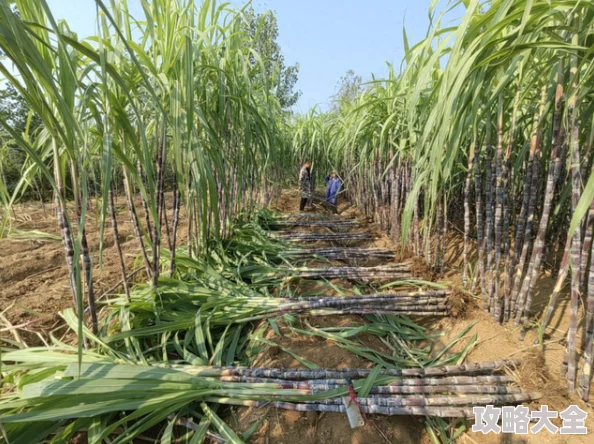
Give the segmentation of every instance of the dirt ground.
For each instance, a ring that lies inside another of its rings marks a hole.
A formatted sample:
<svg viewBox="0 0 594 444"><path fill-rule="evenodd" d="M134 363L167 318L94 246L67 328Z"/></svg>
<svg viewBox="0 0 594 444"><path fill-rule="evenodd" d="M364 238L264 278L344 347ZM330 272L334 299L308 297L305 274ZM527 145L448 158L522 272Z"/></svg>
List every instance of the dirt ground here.
<svg viewBox="0 0 594 444"><path fill-rule="evenodd" d="M63 246L53 204L45 204L45 208L39 202L29 202L15 206L11 228L12 236L0 239L0 315L0 337L14 336L14 330L9 330L7 322L20 327L17 332L27 343L36 344L48 339L50 334L64 333L63 325L56 314L65 309L73 306L73 299L70 287ZM93 283L95 296L99 303L108 296L122 291L122 276L110 219L106 222L102 256L100 259L100 209L93 198L87 215L86 231L93 268ZM146 281L144 270L134 273L142 265L125 201L121 196L116 202L119 238L123 253L127 276L132 275L128 282ZM29 236L29 239L14 239L15 232L32 230L57 237L52 239ZM187 237L187 220L182 213L178 233L178 240ZM145 220L141 201L136 201L136 208L140 221ZM172 194L167 195L169 221L172 217Z"/></svg>
<svg viewBox="0 0 594 444"><path fill-rule="evenodd" d="M547 432L528 436L466 433L458 441L464 443L594 443L594 412L591 406L566 393L566 379L559 374L564 349L562 343L568 324L567 295L564 295L547 332L545 349L534 345L535 331L530 330L523 341L518 340L518 330L508 325L497 325L478 305L470 304L463 317L426 321L424 325L434 331L443 333L443 344L447 343L470 323L474 324L467 337L478 334L478 342L467 358L468 363L510 357L522 358L525 364L516 375L524 389L542 391L543 397L530 408L545 404L551 409L562 410L575 403L590 414L586 424L591 432L586 436L551 435ZM73 305L61 240L0 239L0 337L14 339L15 330L9 328L9 323L19 327L16 334L31 343L38 343L48 338L50 333L65 333L56 313ZM305 413L267 409L255 410L235 407L229 424L242 431L264 416L261 426L250 441L258 444L277 443L291 444L306 441L313 443L431 443L422 418L373 416L361 429L350 429L345 415L313 412ZM370 363L323 339L296 335L281 325L282 338L274 337L275 341L310 361L325 367L372 367ZM95 211L90 211L87 230L94 270L94 283L97 297L104 297L106 291L117 292L122 288L112 288L122 279L110 224L106 228L102 267L99 266L99 222ZM60 236L52 205L46 205L46 212L39 203L26 203L16 207L12 228L20 230L36 230ZM120 237L128 274L141 266L124 199L120 198L117 206ZM460 260L462 244L460 235L450 229L445 275L441 280L459 288L461 280ZM268 348L259 358L259 365L283 367L302 367L295 359L277 348ZM353 325L365 322L363 318L356 316L345 317L331 316L309 319L313 326ZM355 246L373 246L400 249L372 223L362 228L375 234L378 239L360 242ZM545 273L540 280L535 304L539 310L545 307L555 279ZM298 211L298 197L285 192L272 206L279 210L290 214ZM186 239L187 222L182 211L178 239ZM356 209L346 204L341 206L342 215L359 215ZM147 277L141 271L133 277L139 282ZM140 202L137 208L141 221L144 217ZM170 221L172 197L168 196ZM383 344L369 343L380 350Z"/></svg>

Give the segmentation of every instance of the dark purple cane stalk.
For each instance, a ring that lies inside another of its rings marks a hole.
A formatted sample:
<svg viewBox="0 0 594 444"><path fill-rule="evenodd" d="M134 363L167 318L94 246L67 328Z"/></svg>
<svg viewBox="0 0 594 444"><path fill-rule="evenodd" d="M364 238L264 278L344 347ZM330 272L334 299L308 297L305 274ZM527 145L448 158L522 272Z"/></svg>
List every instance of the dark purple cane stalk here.
<svg viewBox="0 0 594 444"><path fill-rule="evenodd" d="M510 256L511 264L509 268L507 278L509 285L508 297L510 301L509 306L509 317L511 318L515 316L515 309L512 297L513 290L511 290L516 276L516 269L517 269L520 256L520 251L523 247L523 243L530 199L530 188L533 169L532 164L532 160L529 159L525 164L523 182L523 198L520 213L516 227L516 232L513 249L510 252Z"/></svg>
<svg viewBox="0 0 594 444"><path fill-rule="evenodd" d="M585 320L585 343L583 349L583 362L582 375L580 381L580 396L586 403L589 399L589 393L592 380L592 368L594 361L594 260L590 260L587 290L587 296ZM590 248L594 249L594 243ZM592 256L594 257L594 252Z"/></svg>
<svg viewBox="0 0 594 444"><path fill-rule="evenodd" d="M485 266L484 259L483 222L482 195L482 190L481 186L482 180L480 169L480 147L474 141L475 151L474 165L475 185L476 211L478 262L476 274L480 282L480 286L483 297L483 306L486 302Z"/></svg>
<svg viewBox="0 0 594 444"><path fill-rule="evenodd" d="M135 237L139 247L148 279L152 276L152 267L149 259L146 250L142 236L139 220L136 211L134 203L132 199L132 191L130 183L128 179L126 168L122 168L124 184L124 189L126 197L126 201L130 218L133 228Z"/></svg>
<svg viewBox="0 0 594 444"><path fill-rule="evenodd" d="M74 249L72 232L70 223L65 213L66 207L62 200L65 195L62 175L60 169L60 161L58 149L55 140L52 143L54 166L54 176L56 183L56 192L54 193L56 210L56 215L64 248L66 261L69 275L69 281L73 297L73 307L76 314L80 316L78 303L82 295L79 294L78 288L74 272L74 261L79 259L74 257Z"/></svg>
<svg viewBox="0 0 594 444"><path fill-rule="evenodd" d="M567 334L567 343L561 368L561 373L567 375L569 393L575 392L577 367L576 356L578 307L582 285L580 278L582 274L580 269L582 242L581 231L582 220L580 220L572 234L569 258L571 273L570 322ZM569 143L571 163L571 197L572 213L575 213L581 194L581 166L579 136L579 118L577 90L579 73L577 57L573 52L570 57L570 64L571 84L574 92L568 101ZM579 15L574 12L572 23L574 30L571 44L578 46Z"/></svg>
<svg viewBox="0 0 594 444"><path fill-rule="evenodd" d="M524 314L522 331L519 338L523 340L525 332L528 327L533 294L535 285L541 269L541 265L545 244L545 239L549 222L549 218L555 193L556 184L560 173L561 165L561 158L563 142L560 129L561 123L563 95L562 76L562 65L560 65L558 72L557 86L555 98L555 108L553 124L553 135L551 157L547 179L543 206L541 212L541 216L539 228L536 236L527 274L522 285L520 299L526 301L525 306L518 307L517 314L518 317Z"/></svg>
<svg viewBox="0 0 594 444"><path fill-rule="evenodd" d="M352 379L361 378L367 378L371 373L373 369L363 368L328 368L306 369L254 367L209 367L205 366L199 367L191 367L187 366L180 369L184 372L197 376L244 376L293 380L334 379L348 378ZM509 367L514 368L521 364L521 359L500 359L500 360L421 368L383 369L379 371L380 375L399 377L428 377L483 374L489 373Z"/></svg>
<svg viewBox="0 0 594 444"><path fill-rule="evenodd" d="M511 156L515 134L520 96L519 90L515 97L509 134L504 163L503 178L503 232L505 257L503 274L504 286L503 295L504 299L503 316L503 322L507 323L511 314L511 295L512 261L513 250L511 252L510 237L510 223L513 231L513 221L510 221L511 215L515 216L515 197L510 189L510 182L513 186L511 162Z"/></svg>
<svg viewBox="0 0 594 444"><path fill-rule="evenodd" d="M440 277L443 277L445 267L446 255L447 242L448 224L448 208L447 199L445 191L443 193L443 204L442 227L442 239L440 257L441 255L440 262Z"/></svg>
<svg viewBox="0 0 594 444"><path fill-rule="evenodd" d="M152 284L155 289L158 287L158 282L160 271L160 225L162 217L164 192L163 194L164 180L164 159L165 143L163 139L158 143L156 165L157 179L157 193L156 206L158 215L154 225L153 234L153 269Z"/></svg>
<svg viewBox="0 0 594 444"><path fill-rule="evenodd" d="M435 244L435 260L434 269L437 274L441 274L441 237L443 229L442 226L444 218L443 217L443 196L439 196L438 200L436 214L435 231L436 235L435 236L436 239Z"/></svg>
<svg viewBox="0 0 594 444"><path fill-rule="evenodd" d="M177 184L177 178L174 173L173 194L174 198L173 207L173 222L171 242L172 242L171 249L171 264L170 277L174 276L176 264L175 263L176 255L177 233L179 224L179 220L180 204L181 194L179 188Z"/></svg>
<svg viewBox="0 0 594 444"><path fill-rule="evenodd" d="M494 223L495 237L495 268L491 275L493 282L490 286L491 294L490 294L492 314L494 320L498 323L502 323L502 302L500 288L501 249L503 224L502 218L503 210L503 169L502 165L503 149L503 92L499 96L497 126L496 172L496 184L495 191L496 195L495 204L495 219Z"/></svg>
<svg viewBox="0 0 594 444"><path fill-rule="evenodd" d="M92 267L85 227L82 223L82 197L79 182L79 172L77 163L74 160L71 164L72 191L74 196L76 216L80 231L81 245L80 255L82 258L85 284L87 289L87 296L91 318L92 330L96 334L98 330L98 325L93 282L92 275Z"/></svg>
<svg viewBox="0 0 594 444"><path fill-rule="evenodd" d="M467 288L468 282L468 272L469 266L468 257L470 233L470 196L472 176L474 152L475 148L474 144L471 144L468 156L468 167L465 181L464 194L464 239L463 262L463 273L462 280L464 288Z"/></svg>
<svg viewBox="0 0 594 444"><path fill-rule="evenodd" d="M576 379L576 357L578 308L581 285L580 279L581 273L580 269L581 249L581 222L576 228L572 238L570 259L571 267L571 289L570 312L570 321L568 333L567 356L567 365L568 389L571 394L575 391ZM570 124L571 167L572 187L572 213L575 213L582 192L581 185L579 131L579 117L577 93L574 93L569 102L568 112ZM572 87L577 89L578 76L577 57L573 54L570 59L570 65L572 76ZM578 45L578 35L575 31L572 41L573 45ZM578 15L574 13L574 27L578 28Z"/></svg>
<svg viewBox="0 0 594 444"><path fill-rule="evenodd" d="M491 119L489 115L487 119L486 140L486 155L485 194L486 198L485 207L485 233L487 260L485 281L487 286L486 292L483 296L483 307L485 311L490 311L491 305L491 300L493 277L493 200L493 164L493 151L491 133Z"/></svg>
<svg viewBox="0 0 594 444"><path fill-rule="evenodd" d="M74 250L70 226L64 214L61 199L56 192L55 198L56 214L64 247L67 266L69 274L69 280L73 295L73 306L75 311L78 315L78 292L74 274Z"/></svg>
<svg viewBox="0 0 594 444"><path fill-rule="evenodd" d="M145 219L147 227L147 233L149 233L149 235L153 232L148 205L146 200L143 195L142 198L143 209L145 213ZM137 169L139 177L142 182L146 183L142 168L140 161L137 161Z"/></svg>
<svg viewBox="0 0 594 444"><path fill-rule="evenodd" d="M543 116L546 94L546 90L544 86L542 89L541 100L533 120L533 127L530 144L529 163L532 167L527 217L524 229L524 236L521 255L517 264L512 288L511 301L511 311L515 319L515 327L519 325L522 308L525 302L521 294L519 298L521 281L524 274L525 263L531 244L533 233L533 226L536 209L538 193L539 163L540 152L542 135L541 130L541 117Z"/></svg>
<svg viewBox="0 0 594 444"><path fill-rule="evenodd" d="M121 246L119 239L119 235L115 207L114 197L114 193L113 180L108 193L109 202L109 206L115 245L118 257L121 272L122 276L122 282L124 289L128 302L131 302L129 286L128 285L126 269Z"/></svg>
<svg viewBox="0 0 594 444"><path fill-rule="evenodd" d="M571 246L571 236L567 236L564 252L554 288L548 303L541 325L541 330L544 332L548 326L552 318L553 313L555 309L558 298L560 294L569 271L569 258Z"/></svg>

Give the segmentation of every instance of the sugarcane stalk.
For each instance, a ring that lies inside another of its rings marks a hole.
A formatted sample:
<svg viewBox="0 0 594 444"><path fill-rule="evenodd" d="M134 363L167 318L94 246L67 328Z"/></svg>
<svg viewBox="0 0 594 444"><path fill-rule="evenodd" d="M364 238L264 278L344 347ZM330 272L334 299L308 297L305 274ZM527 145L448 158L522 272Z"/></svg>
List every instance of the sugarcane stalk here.
<svg viewBox="0 0 594 444"><path fill-rule="evenodd" d="M148 204L144 196L141 196L142 198L143 209L145 213L145 220L147 227L147 233L151 233L153 232L148 205ZM139 177L139 178L142 182L146 183L141 164L140 160L138 160L137 163L137 169Z"/></svg>
<svg viewBox="0 0 594 444"><path fill-rule="evenodd" d="M513 283L511 299L511 310L515 318L515 327L519 325L520 318L524 301L524 295L520 295L520 284L524 273L525 263L531 243L533 231L533 225L537 201L539 169L539 159L541 144L541 117L543 117L546 94L546 89L543 87L539 106L534 116L533 129L530 144L529 163L532 167L530 190L530 195L528 205L527 217L524 230L524 236L521 254L516 269Z"/></svg>
<svg viewBox="0 0 594 444"><path fill-rule="evenodd" d="M388 384L389 387L406 386L426 386L437 385L441 386L452 385L474 385L516 382L512 376L502 375L480 375L478 376L458 376L430 378L402 378ZM302 381L293 381L282 379L261 378L241 376L221 376L220 381L225 382L260 383L274 383L294 389L308 389L318 385L327 387L338 386L346 386L351 382L347 379L321 379Z"/></svg>
<svg viewBox="0 0 594 444"><path fill-rule="evenodd" d="M73 294L73 306L76 314L78 311L78 292L74 274L74 250L71 232L70 225L65 216L61 200L57 192L55 197L56 215L60 229L62 239L64 247L67 266L69 274L69 281Z"/></svg>
<svg viewBox="0 0 594 444"><path fill-rule="evenodd" d="M474 161L474 171L475 187L476 209L477 238L478 258L478 262L476 275L479 280L484 303L486 296L485 271L484 254L483 231L484 224L483 221L482 196L482 190L481 188L482 180L480 168L480 147L477 147L476 138L473 144L475 146Z"/></svg>
<svg viewBox="0 0 594 444"><path fill-rule="evenodd" d="M158 145L157 150L156 168L157 174L157 194L156 205L158 216L154 224L153 235L153 257L152 261L153 265L153 278L152 282L153 288L157 288L160 271L160 267L159 263L160 259L160 231L163 208L163 203L164 195L163 191L164 179L164 157L165 143L163 139L161 139Z"/></svg>
<svg viewBox="0 0 594 444"><path fill-rule="evenodd" d="M140 228L140 224L132 198L132 194L131 185L128 179L128 174L126 168L122 168L124 188L128 210L134 233L137 242L140 250L146 272L149 279L152 277L152 267L146 251Z"/></svg>
<svg viewBox="0 0 594 444"><path fill-rule="evenodd" d="M509 306L509 318L515 316L515 306L512 296L514 292L512 288L514 284L517 269L520 256L520 251L523 246L523 242L525 235L525 229L527 221L530 198L530 190L532 179L531 181L533 169L532 164L533 160L529 158L524 169L523 194L522 204L516 228L516 234L514 242L514 247L510 252L511 265L508 271L508 279L510 291L507 293L510 301Z"/></svg>
<svg viewBox="0 0 594 444"><path fill-rule="evenodd" d="M419 210L419 197L418 193L415 197L413 207L413 223L414 237L415 255L419 255L421 250L420 243L420 233ZM413 185L408 185L411 186Z"/></svg>
<svg viewBox="0 0 594 444"><path fill-rule="evenodd" d="M483 307L485 311L489 311L491 306L492 285L493 281L492 275L493 275L493 203L493 164L493 156L491 120L490 114L488 113L486 127L486 158L485 163L486 167L485 180L485 235L487 259L485 280L487 287L486 292L483 296Z"/></svg>
<svg viewBox="0 0 594 444"><path fill-rule="evenodd" d="M426 291L400 292L401 293L381 293L369 295L354 296L330 297L324 297L320 298L314 297L273 299L276 301L289 302L298 302L322 300L343 301L347 302L350 301L355 301L367 299L370 300L379 300L377 301L404 298L431 298L446 297L450 294L450 290L428 290Z"/></svg>
<svg viewBox="0 0 594 444"><path fill-rule="evenodd" d="M113 181L108 193L108 194L111 219L114 238L114 242L116 249L119 261L120 269L122 276L122 282L124 289L125 294L129 302L131 302L126 270L121 246L119 239L118 225L117 223L114 199Z"/></svg>
<svg viewBox="0 0 594 444"><path fill-rule="evenodd" d="M169 251L173 251L173 246L172 242L171 231L169 225L167 213L167 205L164 192L163 192L161 203L160 221L161 225L165 227L165 232Z"/></svg>
<svg viewBox="0 0 594 444"><path fill-rule="evenodd" d="M490 296L492 303L492 316L496 323L502 323L502 301L500 289L500 276L501 254L503 223L502 219L503 211L503 168L502 164L503 150L503 93L500 93L498 103L497 132L496 167L496 176L495 223L494 227L495 233L495 268L492 274L493 282L490 287L492 293Z"/></svg>
<svg viewBox="0 0 594 444"><path fill-rule="evenodd" d="M435 251L435 262L434 269L437 274L441 274L441 241L443 218L443 196L439 196L438 201L436 215L436 224L435 228L436 232Z"/></svg>
<svg viewBox="0 0 594 444"><path fill-rule="evenodd" d="M434 305L445 304L448 299L441 297L426 297L416 296L410 297L391 296L387 297L360 297L348 299L347 298L329 297L319 299L300 301L294 303L290 302L281 306L290 309L296 309L300 307L306 307L317 308L335 306L360 305L363 304L385 304L402 306L403 305L412 305L421 304Z"/></svg>
<svg viewBox="0 0 594 444"><path fill-rule="evenodd" d="M174 175L173 193L174 197L173 210L173 219L172 238L171 261L170 277L174 276L176 265L176 254L177 234L179 223L180 201L181 197L179 188L177 183L177 179Z"/></svg>
<svg viewBox="0 0 594 444"><path fill-rule="evenodd" d="M570 312L570 321L568 333L567 356L567 365L568 389L571 394L575 391L576 365L577 321L581 284L580 280L581 238L581 228L579 223L573 234L570 259L571 263L571 289ZM574 52L570 57L570 67L574 92L569 102L570 142L572 162L571 166L572 188L572 209L575 213L581 194L580 150L579 139L579 122L578 99L575 90L578 85L579 70L577 64L577 56ZM577 30L579 26L579 17L576 12L573 17L575 30L572 40L572 45L577 46L579 42Z"/></svg>
<svg viewBox="0 0 594 444"><path fill-rule="evenodd" d="M317 278L346 277L350 276L357 277L372 277L376 276L380 277L391 276L395 276L404 278L412 276L408 264L402 264L390 267L340 267L318 268L282 268L277 270L276 273L282 273L297 278Z"/></svg>
<svg viewBox="0 0 594 444"><path fill-rule="evenodd" d="M303 213L305 214L291 215L275 215L275 220L286 222L295 221L305 221L314 220L312 221L321 220L335 221L352 220L357 218L352 215L338 215L326 213Z"/></svg>
<svg viewBox="0 0 594 444"><path fill-rule="evenodd" d="M568 235L566 241L564 252L554 288L547 305L546 311L541 322L541 329L544 333L549 324L556 306L557 301L560 294L569 271L569 255L572 243L571 236Z"/></svg>
<svg viewBox="0 0 594 444"><path fill-rule="evenodd" d="M280 253L281 256L288 258L309 258L322 257L335 260L360 259L385 259L390 260L395 258L394 254L391 250L383 248L371 248L367 249L363 248L338 248L335 247L331 248L306 249L288 250Z"/></svg>
<svg viewBox="0 0 594 444"><path fill-rule="evenodd" d="M448 210L447 197L445 191L443 193L443 204L442 227L442 239L440 257L441 255L440 262L440 272L439 276L443 277L445 267L446 253L447 243L448 221Z"/></svg>
<svg viewBox="0 0 594 444"><path fill-rule="evenodd" d="M397 310L383 309L367 309L361 308L345 309L329 310L331 309L313 310L308 313L312 316L346 315L356 314L357 315L385 315L408 316L446 316L450 313L446 309L442 310L438 310L434 307L430 306L428 307L419 307L418 311L407 309Z"/></svg>
<svg viewBox="0 0 594 444"><path fill-rule="evenodd" d="M295 233L280 233L275 236L283 239L296 240L330 241L337 240L365 240L373 238L370 233L337 233L321 234L301 232L297 232Z"/></svg>
<svg viewBox="0 0 594 444"><path fill-rule="evenodd" d="M280 368L249 367L182 366L172 366L172 368L197 376L246 376L298 380L352 378L367 378L373 369L355 368L332 368L304 369ZM421 368L381 369L378 374L389 376L400 376L419 377L428 376L432 377L441 376L468 375L485 372L491 372L508 367L518 367L522 360L514 358L472 363Z"/></svg>
<svg viewBox="0 0 594 444"><path fill-rule="evenodd" d="M463 262L463 274L462 279L463 287L467 289L468 281L468 272L469 266L468 257L470 233L470 199L471 183L473 167L474 152L475 148L474 143L471 143L468 155L468 167L465 181L464 192L464 239Z"/></svg>
<svg viewBox="0 0 594 444"><path fill-rule="evenodd" d="M400 216L400 171L401 167L394 165L391 169L391 207L392 213L391 217L392 221L392 239L396 242L398 242L400 235L401 231Z"/></svg>
<svg viewBox="0 0 594 444"><path fill-rule="evenodd" d="M433 407L386 407L374 405L370 406L366 405L362 405L361 410L368 414L399 415L414 415L444 417L460 418L461 417L473 417L473 413L471 408ZM329 412L346 413L346 407L342 405L309 404L305 403L299 404L280 401L256 401L240 400L229 398L209 398L206 400L222 404L248 406L257 408L260 407L272 407L295 411L310 411Z"/></svg>
<svg viewBox="0 0 594 444"><path fill-rule="evenodd" d="M526 300L525 306L518 308L517 315L519 318L524 312L523 327L520 336L522 341L529 323L529 317L532 304L532 299L535 285L540 272L545 243L545 239L554 197L556 184L560 173L562 148L563 142L560 130L562 112L563 90L562 83L563 79L562 74L562 65L560 62L559 66L556 92L555 97L555 108L553 126L553 147L551 153L551 159L547 178L544 201L541 213L541 218L532 253L529 268L521 288L521 300Z"/></svg>
<svg viewBox="0 0 594 444"><path fill-rule="evenodd" d="M446 304L442 301L436 301L432 302L426 301L399 303L394 303L390 301L376 302L371 301L367 303L351 304L338 304L334 305L330 304L313 304L305 306L282 306L280 310L284 311L297 312L305 310L328 309L334 307L338 308L339 310L362 309L375 309L377 308L381 310L423 310L429 308L433 310L446 310Z"/></svg>
<svg viewBox="0 0 594 444"><path fill-rule="evenodd" d="M359 227L361 222L354 220L349 220L345 221L333 220L326 221L318 220L288 220L286 221L278 220L276 221L269 221L265 223L266 226L271 227L327 227L331 228L336 227Z"/></svg>
<svg viewBox="0 0 594 444"><path fill-rule="evenodd" d="M87 289L87 296L89 309L91 317L91 325L93 333L97 334L98 330L98 323L95 302L94 286L92 276L92 267L85 227L82 223L82 212L81 191L79 186L78 173L78 165L74 160L71 164L71 173L73 190L77 220L79 224L81 243L81 249L80 253L82 258L85 284Z"/></svg>
<svg viewBox="0 0 594 444"><path fill-rule="evenodd" d="M502 394L483 394L459 396L453 395L433 396L429 397L416 395L408 396L375 397L373 396L356 398L360 405L365 406L399 407L414 406L422 407L437 406L459 406L502 405L514 403L528 402L536 400L543 396L538 392L532 392L530 393ZM343 404L342 398L332 398L313 401L307 403L330 405L339 405Z"/></svg>
<svg viewBox="0 0 594 444"><path fill-rule="evenodd" d="M588 264L590 257L590 253L593 236L594 220L594 200L590 206L586 219L584 229L584 235L581 252L580 259L580 282L582 282L584 286L581 290L582 294L586 289L586 285L585 276L588 269Z"/></svg>
<svg viewBox="0 0 594 444"><path fill-rule="evenodd" d="M589 393L592 380L592 368L594 361L594 260L590 260L589 273L587 289L586 316L585 317L585 343L583 349L583 362L582 375L580 381L580 394L582 399L587 402L589 399ZM594 244L590 246L594 250ZM592 256L594 258L594 251Z"/></svg>
<svg viewBox="0 0 594 444"><path fill-rule="evenodd" d="M510 185L512 172L511 163L511 156L515 134L518 110L520 99L520 91L518 91L515 96L510 129L504 162L503 177L503 233L505 257L503 275L504 285L503 296L504 300L503 305L503 322L507 323L510 317L511 301L511 294L510 294L512 270L511 265L512 260L511 256L513 253L510 246L510 215L515 215L515 197L509 198L510 192Z"/></svg>
<svg viewBox="0 0 594 444"><path fill-rule="evenodd" d="M80 297L74 271L74 261L79 259L74 259L74 249L71 226L65 213L66 208L63 204L64 188L60 166L61 164L56 140L52 138L52 146L54 162L54 176L56 183L55 201L56 211L56 216L60 230L61 237L63 242L69 277L69 281L73 297L73 307L76 314L78 314L78 302Z"/></svg>

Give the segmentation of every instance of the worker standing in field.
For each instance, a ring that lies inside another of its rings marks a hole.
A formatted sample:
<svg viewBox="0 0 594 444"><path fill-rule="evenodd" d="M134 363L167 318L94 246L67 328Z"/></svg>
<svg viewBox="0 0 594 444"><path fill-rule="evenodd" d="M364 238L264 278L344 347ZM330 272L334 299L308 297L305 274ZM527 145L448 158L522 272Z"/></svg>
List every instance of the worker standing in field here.
<svg viewBox="0 0 594 444"><path fill-rule="evenodd" d="M337 197L342 185L342 181L338 176L336 172L333 172L325 177L327 185L326 198L326 202L330 205L333 212L335 215L337 212Z"/></svg>
<svg viewBox="0 0 594 444"><path fill-rule="evenodd" d="M304 211L306 203L312 196L312 187L311 168L311 164L308 160L301 169L299 175L299 187L301 194L300 208L300 212Z"/></svg>

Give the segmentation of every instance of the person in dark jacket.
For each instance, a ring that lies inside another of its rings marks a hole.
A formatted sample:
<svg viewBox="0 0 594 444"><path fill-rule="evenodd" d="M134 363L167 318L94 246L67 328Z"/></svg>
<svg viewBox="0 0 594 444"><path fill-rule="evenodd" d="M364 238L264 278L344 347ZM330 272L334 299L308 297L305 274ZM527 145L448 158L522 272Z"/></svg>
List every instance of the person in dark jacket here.
<svg viewBox="0 0 594 444"><path fill-rule="evenodd" d="M335 171L332 174L325 177L327 185L326 198L326 202L331 205L333 213L337 214L337 198L340 191L342 184L342 182Z"/></svg>
<svg viewBox="0 0 594 444"><path fill-rule="evenodd" d="M301 169L299 175L299 187L301 194L300 208L300 212L304 211L306 203L312 196L312 187L311 168L311 164L308 160Z"/></svg>

